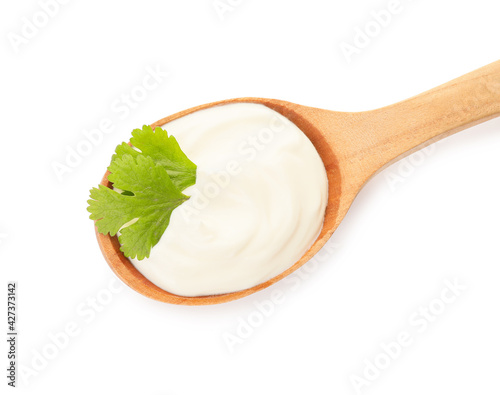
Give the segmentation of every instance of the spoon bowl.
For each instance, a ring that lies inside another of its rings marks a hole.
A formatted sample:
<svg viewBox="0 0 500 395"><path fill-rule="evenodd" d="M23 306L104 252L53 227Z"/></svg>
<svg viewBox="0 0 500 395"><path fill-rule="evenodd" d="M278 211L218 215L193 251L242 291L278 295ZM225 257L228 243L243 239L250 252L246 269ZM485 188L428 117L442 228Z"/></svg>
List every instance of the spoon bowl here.
<svg viewBox="0 0 500 395"><path fill-rule="evenodd" d="M189 305L205 305L222 303L238 299L264 289L292 273L312 258L328 240L343 219L357 194L369 179L389 165L432 143L459 131L496 117L500 115L500 60L410 99L379 109L361 112L339 112L304 106L280 100L259 98L239 98L206 104L182 111L151 124L154 128L194 112L216 106L234 103L255 103L264 105L276 111L298 126L314 145L324 164L328 180L328 199L322 231L315 242L304 255L287 270L267 281L248 289L224 294L194 297L187 297L173 294L160 288L145 278L121 252L118 237L96 233L100 248L110 267L121 280L133 289L150 298L167 303ZM111 187L107 171L100 184Z"/></svg>

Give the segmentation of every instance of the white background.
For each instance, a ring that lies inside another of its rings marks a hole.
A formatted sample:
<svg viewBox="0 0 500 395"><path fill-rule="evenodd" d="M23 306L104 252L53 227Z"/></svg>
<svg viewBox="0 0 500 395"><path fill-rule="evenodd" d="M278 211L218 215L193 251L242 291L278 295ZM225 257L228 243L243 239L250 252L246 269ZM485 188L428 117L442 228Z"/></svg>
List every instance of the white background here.
<svg viewBox="0 0 500 395"><path fill-rule="evenodd" d="M19 351L18 394L252 394L356 394L351 375L363 376L367 362L384 361L382 344L394 342L401 331L407 331L413 340L362 391L369 394L499 393L500 349L499 287L500 237L500 118L454 135L410 160L399 162L373 178L360 194L337 232L319 263L262 292L229 304L206 307L173 306L150 300L125 287L111 294L114 276L100 254L86 208L88 190L99 182L116 144L128 139L133 128L199 104L242 96L270 97L332 110L355 111L374 109L409 97L499 59L500 7L494 0L401 0L398 13L348 62L341 49L341 42L353 44L357 32L376 20L372 13L388 9L388 1L306 1L222 0L231 6L220 17L211 1L69 1L45 17L38 1L3 2L0 9L3 38L0 44L1 138L0 252L2 288L8 280L18 281ZM84 130L95 129L104 118L115 125L82 161L58 179L53 163L65 163L67 152L85 140ZM467 286L423 331L408 321L419 309L439 300L447 279ZM150 67L170 72L127 113L116 111L121 95L137 92ZM31 38L18 42L24 25L35 18L40 26ZM231 347L226 339L243 333L247 337ZM271 302L272 291L282 293L281 304ZM2 372L7 363L6 348L1 357ZM265 318L257 307L259 303L268 309ZM69 324L74 336L61 335Z"/></svg>

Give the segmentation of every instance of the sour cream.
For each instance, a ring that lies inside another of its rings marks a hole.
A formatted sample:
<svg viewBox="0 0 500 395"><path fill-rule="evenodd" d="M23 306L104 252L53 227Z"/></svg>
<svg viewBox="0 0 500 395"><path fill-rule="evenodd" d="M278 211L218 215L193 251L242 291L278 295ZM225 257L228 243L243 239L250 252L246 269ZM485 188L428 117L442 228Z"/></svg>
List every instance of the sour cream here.
<svg viewBox="0 0 500 395"><path fill-rule="evenodd" d="M309 249L321 231L327 202L328 182L323 162L311 142L297 126L274 110L259 104L237 103L218 106L192 113L162 126L170 134L175 136L186 155L198 166L196 184L183 192L191 198L173 211L169 225L158 244L152 250L149 258L140 261L132 259L134 266L149 280L161 288L177 295L188 296L212 295L243 290L265 282L289 268Z"/></svg>

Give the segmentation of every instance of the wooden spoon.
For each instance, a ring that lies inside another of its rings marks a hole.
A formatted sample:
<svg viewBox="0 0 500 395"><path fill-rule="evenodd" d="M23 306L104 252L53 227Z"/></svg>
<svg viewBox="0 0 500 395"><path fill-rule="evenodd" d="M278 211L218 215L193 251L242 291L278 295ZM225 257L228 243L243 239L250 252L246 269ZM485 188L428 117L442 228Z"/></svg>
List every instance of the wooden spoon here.
<svg viewBox="0 0 500 395"><path fill-rule="evenodd" d="M263 104L285 116L299 127L313 143L324 163L329 183L329 194L323 228L315 243L292 267L270 280L246 290L213 296L187 297L172 294L156 286L142 275L121 252L117 237L97 233L98 243L107 262L119 278L133 289L146 296L159 301L187 305L205 305L221 303L241 298L268 287L296 270L313 257L327 241L345 216L353 200L366 182L381 170L398 160L442 138L500 115L500 60L473 72L410 99L376 110L361 112L338 112L303 106L280 100L257 98L240 98L201 105L164 118L150 125L156 127L197 111L215 106L242 102ZM107 172L100 183L111 187Z"/></svg>

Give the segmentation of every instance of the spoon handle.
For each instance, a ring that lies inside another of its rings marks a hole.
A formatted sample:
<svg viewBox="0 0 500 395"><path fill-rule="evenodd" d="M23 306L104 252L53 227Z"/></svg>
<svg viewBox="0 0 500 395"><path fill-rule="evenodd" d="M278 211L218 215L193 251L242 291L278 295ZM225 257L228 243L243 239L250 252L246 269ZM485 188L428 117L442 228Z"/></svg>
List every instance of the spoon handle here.
<svg viewBox="0 0 500 395"><path fill-rule="evenodd" d="M410 154L415 151L452 134L493 118L500 116L500 60L419 95L395 104L377 110L354 114L366 117L361 124L368 128L370 137L360 130L368 144L365 150L380 153L372 156L371 171L375 172Z"/></svg>

